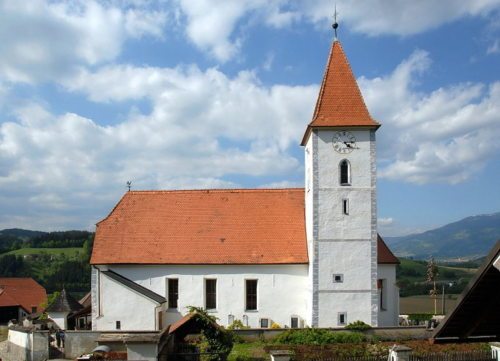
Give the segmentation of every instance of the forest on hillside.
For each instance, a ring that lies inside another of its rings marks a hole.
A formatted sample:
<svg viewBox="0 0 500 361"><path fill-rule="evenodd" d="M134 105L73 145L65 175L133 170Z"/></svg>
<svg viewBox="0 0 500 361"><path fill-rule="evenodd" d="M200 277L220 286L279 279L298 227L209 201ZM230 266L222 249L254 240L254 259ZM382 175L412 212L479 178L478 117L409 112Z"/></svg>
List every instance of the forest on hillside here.
<svg viewBox="0 0 500 361"><path fill-rule="evenodd" d="M86 231L36 232L27 235L21 232L9 232L5 230L0 232L0 277L32 277L44 287L50 294L63 288L78 295L90 291L90 267L89 262L92 249L94 234Z"/></svg>

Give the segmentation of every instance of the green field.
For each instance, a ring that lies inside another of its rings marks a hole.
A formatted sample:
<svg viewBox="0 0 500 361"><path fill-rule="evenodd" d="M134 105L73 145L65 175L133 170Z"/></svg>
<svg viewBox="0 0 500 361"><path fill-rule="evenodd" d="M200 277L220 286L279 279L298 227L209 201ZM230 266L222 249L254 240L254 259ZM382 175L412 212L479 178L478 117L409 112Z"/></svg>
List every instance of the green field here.
<svg viewBox="0 0 500 361"><path fill-rule="evenodd" d="M83 254L83 248L75 247L71 248L24 248L4 253L5 256L9 254L14 255L44 255L42 254L49 255L59 255L63 254L69 258L75 258L82 254Z"/></svg>
<svg viewBox="0 0 500 361"><path fill-rule="evenodd" d="M434 300L430 296L423 295L419 296L401 297L400 300L400 314L428 313L434 313ZM445 295L445 313L447 313L456 305L457 301L458 295ZM442 307L442 301L440 295L437 299L437 313L441 315Z"/></svg>

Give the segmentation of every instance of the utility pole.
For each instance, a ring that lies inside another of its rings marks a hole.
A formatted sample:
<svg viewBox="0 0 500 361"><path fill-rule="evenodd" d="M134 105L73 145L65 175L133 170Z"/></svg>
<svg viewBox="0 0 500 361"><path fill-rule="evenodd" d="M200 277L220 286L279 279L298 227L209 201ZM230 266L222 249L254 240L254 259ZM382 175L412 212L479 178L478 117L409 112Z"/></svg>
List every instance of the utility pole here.
<svg viewBox="0 0 500 361"><path fill-rule="evenodd" d="M445 315L446 310L445 305L445 284L443 284L442 287L442 315Z"/></svg>

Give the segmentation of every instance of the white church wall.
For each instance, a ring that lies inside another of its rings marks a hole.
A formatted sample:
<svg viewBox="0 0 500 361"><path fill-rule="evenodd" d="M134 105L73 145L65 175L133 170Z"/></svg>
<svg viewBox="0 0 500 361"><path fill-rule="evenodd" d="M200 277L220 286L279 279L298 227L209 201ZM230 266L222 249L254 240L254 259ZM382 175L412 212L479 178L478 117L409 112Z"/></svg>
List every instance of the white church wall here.
<svg viewBox="0 0 500 361"><path fill-rule="evenodd" d="M312 277L313 298L312 317L318 326L338 325L338 312L347 312L348 322L361 320L374 326L378 324L376 280L377 280L375 171L374 137L370 129L346 129L356 137L356 149L346 155L334 151L332 139L340 129L322 129L317 131L317 135L312 134L308 143L311 144L313 157L309 159L306 155L306 168L312 167L313 183L313 196L306 199L306 209L311 209L311 213L305 213L314 220L306 225L312 229L313 249L318 260L312 259L311 271L319 274ZM341 185L339 165L343 159L347 159L350 165L350 186ZM343 282L333 283L333 274L340 274L343 278ZM348 199L348 213L344 214L343 199Z"/></svg>
<svg viewBox="0 0 500 361"><path fill-rule="evenodd" d="M365 130L346 129L356 137L356 148L352 152L345 154L340 154L334 150L332 140L334 136L340 130L321 130L318 135L319 136L318 147L318 161L321 165L318 173L320 188L346 188L339 185L339 171L338 167L341 160L345 159L349 160L351 167L351 188L359 187L366 188L371 187L370 146L370 131Z"/></svg>
<svg viewBox="0 0 500 361"><path fill-rule="evenodd" d="M379 326L397 326L399 317L399 289L396 283L396 265L392 264L378 264L378 277L380 280L384 280L384 289L382 297L384 297L383 304L384 308L380 307L379 310ZM380 296L380 290L379 292L379 298Z"/></svg>
<svg viewBox="0 0 500 361"><path fill-rule="evenodd" d="M244 315L248 316L248 326L253 327L259 327L259 318L268 318L282 326L290 326L291 316L298 316L302 319L307 319L308 275L308 264L301 265L152 265L118 265L108 267L112 270L155 292L168 298L166 283L167 278L178 278L178 309L166 311L165 324L173 323L187 313L187 306L193 306L204 307L205 297L205 279L217 279L217 309L209 312L219 319L220 325L228 325L228 316L233 315L235 319L244 320ZM257 311L245 311L245 281L248 279L258 280L257 303ZM132 310L139 312L139 305L135 306L130 304L128 298L122 298L123 307L114 311L118 315L125 315ZM103 308L114 306L107 304L106 297L102 297ZM106 289L108 284L103 284L102 289ZM119 290L108 290L109 294Z"/></svg>
<svg viewBox="0 0 500 361"><path fill-rule="evenodd" d="M363 290L367 290L371 288L371 274L369 265L371 257L370 249L366 246L369 241L337 241L333 242L319 242L319 264L321 271L319 274L319 286L320 290L330 291L349 290L357 292ZM334 278L334 274L342 276L342 282L335 282Z"/></svg>
<svg viewBox="0 0 500 361"><path fill-rule="evenodd" d="M117 321L120 321L120 330L129 331L156 330L156 308L158 304L146 297L135 292L103 274L99 272L101 286L100 303L100 314L92 318L95 323L95 329L101 331L117 330Z"/></svg>
<svg viewBox="0 0 500 361"><path fill-rule="evenodd" d="M369 324L371 317L371 295L370 291L350 293L340 292L331 293L322 291L319 301L319 322L318 327L343 327L349 323L359 320ZM338 321L339 315L341 313L345 314L345 323L341 325Z"/></svg>
<svg viewBox="0 0 500 361"><path fill-rule="evenodd" d="M319 220L320 225L318 234L320 239L371 239L371 229L370 225L371 215L371 194L369 191L343 187L336 189L319 189L319 197L320 201L318 206ZM348 199L349 215L344 215L342 202L343 198Z"/></svg>

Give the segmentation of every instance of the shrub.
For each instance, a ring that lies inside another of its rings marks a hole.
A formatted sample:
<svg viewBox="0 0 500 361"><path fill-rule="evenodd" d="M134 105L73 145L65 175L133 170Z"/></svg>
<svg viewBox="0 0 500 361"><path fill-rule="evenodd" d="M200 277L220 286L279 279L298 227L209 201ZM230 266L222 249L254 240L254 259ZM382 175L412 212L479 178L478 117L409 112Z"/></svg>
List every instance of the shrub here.
<svg viewBox="0 0 500 361"><path fill-rule="evenodd" d="M310 345L321 345L335 343L356 343L363 342L367 339L363 334L352 332L343 331L335 332L323 329L305 328L307 329L293 330L288 330L276 337L275 343L297 345L305 344Z"/></svg>
<svg viewBox="0 0 500 361"><path fill-rule="evenodd" d="M237 319L236 319L226 328L229 330L246 329L250 328L248 327L250 326L245 326L241 320Z"/></svg>
<svg viewBox="0 0 500 361"><path fill-rule="evenodd" d="M281 327L278 323L272 322L271 327L269 328L274 329L281 329Z"/></svg>
<svg viewBox="0 0 500 361"><path fill-rule="evenodd" d="M359 331L367 330L372 328L371 326L363 322L363 321L358 320L348 324L348 325L344 328L348 330Z"/></svg>
<svg viewBox="0 0 500 361"><path fill-rule="evenodd" d="M429 313L417 313L413 314L409 314L407 318L411 321L421 322L430 320L433 316L433 314Z"/></svg>

